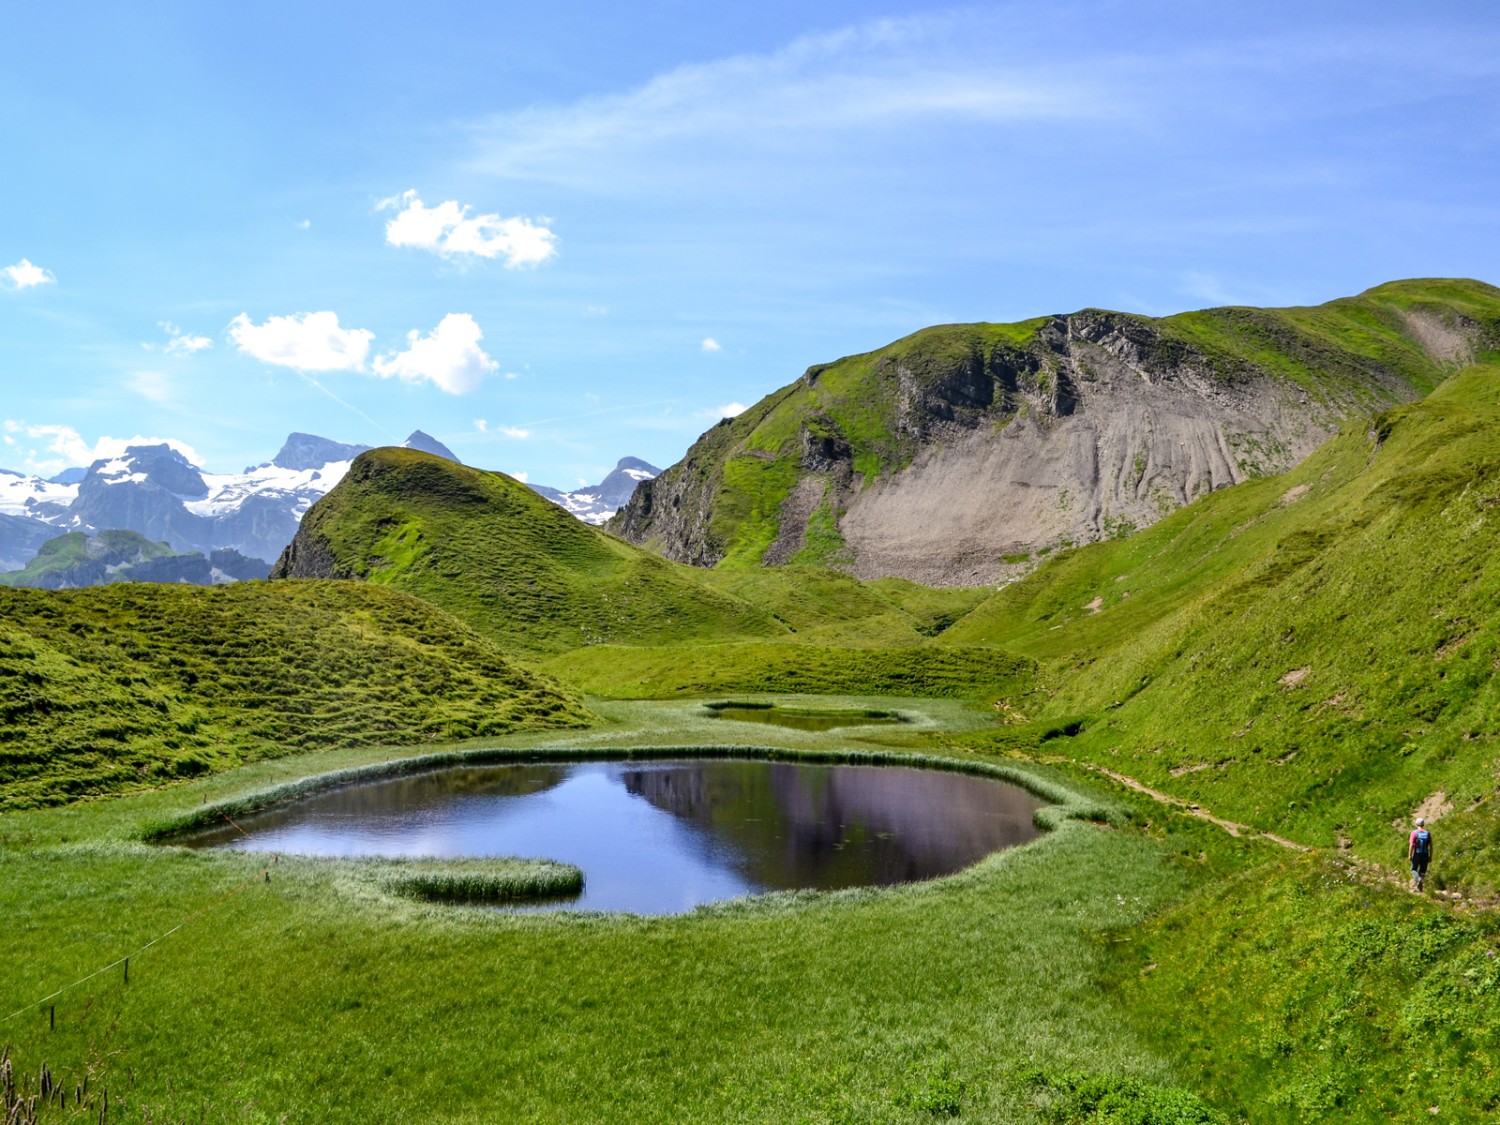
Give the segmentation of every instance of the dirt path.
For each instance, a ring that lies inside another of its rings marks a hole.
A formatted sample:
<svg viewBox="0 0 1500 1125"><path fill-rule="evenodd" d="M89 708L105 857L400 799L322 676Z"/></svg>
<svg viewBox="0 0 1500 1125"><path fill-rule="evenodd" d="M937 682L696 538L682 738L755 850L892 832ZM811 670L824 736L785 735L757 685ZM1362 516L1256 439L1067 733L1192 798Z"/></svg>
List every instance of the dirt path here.
<svg viewBox="0 0 1500 1125"><path fill-rule="evenodd" d="M1237 838L1259 838L1290 850L1305 853L1315 849L1269 832L1265 832L1216 816L1201 806L1151 788L1138 780L1098 765L1075 761L1071 764L1083 766L1128 788L1218 827ZM1410 891L1410 880L1402 871L1390 869L1337 851L1338 858L1354 876L1367 883L1380 883ZM1427 893L1430 900L1461 910L1500 911L1500 898L1467 897L1457 891L1435 890Z"/></svg>
<svg viewBox="0 0 1500 1125"><path fill-rule="evenodd" d="M1138 780L1097 765L1080 763L1128 788L1146 795L1159 802L1181 810L1192 816L1220 827L1233 836L1239 838L1247 837L1265 839L1287 849L1303 852L1311 851L1309 847L1268 832L1259 831L1245 825L1216 816L1201 806L1150 788Z"/></svg>

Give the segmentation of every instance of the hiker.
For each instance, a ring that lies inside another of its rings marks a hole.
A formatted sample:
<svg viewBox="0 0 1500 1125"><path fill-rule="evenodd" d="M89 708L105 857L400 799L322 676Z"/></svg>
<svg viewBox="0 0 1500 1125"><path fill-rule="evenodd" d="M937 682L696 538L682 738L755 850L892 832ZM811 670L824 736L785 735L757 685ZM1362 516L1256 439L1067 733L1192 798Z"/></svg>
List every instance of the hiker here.
<svg viewBox="0 0 1500 1125"><path fill-rule="evenodd" d="M1409 838L1408 853L1414 885L1417 892L1422 892L1426 872L1431 858L1432 850L1431 832L1425 828L1425 819L1419 816Z"/></svg>

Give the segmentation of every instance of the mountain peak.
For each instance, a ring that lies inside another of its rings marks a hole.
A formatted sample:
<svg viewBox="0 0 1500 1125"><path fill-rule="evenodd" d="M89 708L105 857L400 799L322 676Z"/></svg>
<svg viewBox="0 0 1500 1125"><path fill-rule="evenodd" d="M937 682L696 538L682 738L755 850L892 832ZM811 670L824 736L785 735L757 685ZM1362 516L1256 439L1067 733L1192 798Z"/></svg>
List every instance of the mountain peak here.
<svg viewBox="0 0 1500 1125"><path fill-rule="evenodd" d="M419 429L413 431L409 437L402 443L402 447L412 449L442 457L461 464L461 459L456 455L444 444L425 432Z"/></svg>
<svg viewBox="0 0 1500 1125"><path fill-rule="evenodd" d="M322 468L326 464L350 460L370 447L365 445L342 443L316 435L293 431L287 438L280 450L269 464L282 468L297 471Z"/></svg>

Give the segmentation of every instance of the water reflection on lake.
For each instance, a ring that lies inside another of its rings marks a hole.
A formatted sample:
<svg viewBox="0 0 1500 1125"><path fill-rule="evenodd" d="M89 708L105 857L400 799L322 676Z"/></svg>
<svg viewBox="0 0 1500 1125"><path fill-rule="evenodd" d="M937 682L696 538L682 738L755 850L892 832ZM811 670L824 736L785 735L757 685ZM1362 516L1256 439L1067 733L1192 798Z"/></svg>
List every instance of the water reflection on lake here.
<svg viewBox="0 0 1500 1125"><path fill-rule="evenodd" d="M954 872L1001 848L1026 842L1037 835L1032 816L1040 801L1018 787L977 775L903 767L715 759L698 760L554 762L461 767L363 784L311 796L238 820L248 837L231 826L191 841L196 845L331 856L536 856L574 863L585 871L586 887L580 898L548 907L672 914L708 902L771 890L896 884Z"/></svg>

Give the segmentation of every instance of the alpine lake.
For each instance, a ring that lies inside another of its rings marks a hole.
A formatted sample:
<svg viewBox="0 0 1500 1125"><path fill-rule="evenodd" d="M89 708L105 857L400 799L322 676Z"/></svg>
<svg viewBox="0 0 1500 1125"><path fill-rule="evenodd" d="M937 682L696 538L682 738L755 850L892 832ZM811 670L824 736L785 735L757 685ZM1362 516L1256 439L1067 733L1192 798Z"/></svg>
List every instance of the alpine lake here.
<svg viewBox="0 0 1500 1125"><path fill-rule="evenodd" d="M905 766L724 758L676 758L660 760L551 760L457 766L353 784L293 799L192 836L191 845L311 856L461 858L512 856L542 857L576 866L585 874L581 894L509 909L566 909L655 915L681 913L711 902L776 891L894 885L952 874L995 852L1036 838L1034 815L1042 801L1024 789L993 778L963 772Z"/></svg>

